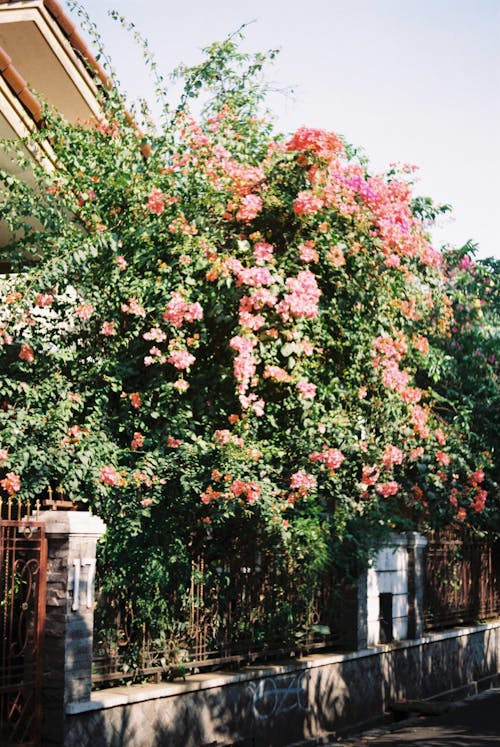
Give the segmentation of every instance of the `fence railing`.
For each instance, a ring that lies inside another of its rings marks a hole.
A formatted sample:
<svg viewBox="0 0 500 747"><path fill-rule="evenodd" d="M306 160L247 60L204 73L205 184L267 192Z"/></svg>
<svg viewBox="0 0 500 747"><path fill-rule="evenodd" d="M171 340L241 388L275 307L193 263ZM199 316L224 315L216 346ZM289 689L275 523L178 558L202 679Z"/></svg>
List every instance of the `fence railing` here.
<svg viewBox="0 0 500 747"><path fill-rule="evenodd" d="M500 616L500 545L466 535L460 536L450 531L429 534L425 557L424 616L426 630L432 630L480 621Z"/></svg>
<svg viewBox="0 0 500 747"><path fill-rule="evenodd" d="M191 583L182 600L178 599L175 623L167 625L160 635L151 633L145 626L135 624L133 603L129 600L118 601L98 592L96 618L101 620L94 639L93 679L94 687L115 681L152 677L160 680L188 671L232 665L237 666L245 662L268 660L316 650L342 646L342 639L334 625L334 588L330 574L326 574L321 583L315 585L315 590L306 595L295 574L278 568L272 554L259 552L250 559L234 556L222 563L211 562L207 556L199 555L192 562Z"/></svg>

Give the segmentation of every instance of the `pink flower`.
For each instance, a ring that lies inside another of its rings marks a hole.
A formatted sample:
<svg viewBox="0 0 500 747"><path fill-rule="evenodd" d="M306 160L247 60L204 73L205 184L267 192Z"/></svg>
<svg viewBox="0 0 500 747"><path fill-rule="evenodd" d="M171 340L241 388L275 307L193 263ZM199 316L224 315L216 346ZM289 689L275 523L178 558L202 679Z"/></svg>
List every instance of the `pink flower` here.
<svg viewBox="0 0 500 747"><path fill-rule="evenodd" d="M171 436L168 436L167 441L167 446L171 448L176 449L180 446L181 442L182 441Z"/></svg>
<svg viewBox="0 0 500 747"><path fill-rule="evenodd" d="M137 392L133 392L128 395L128 397L133 408L138 409L140 408L142 403L141 400L140 394Z"/></svg>
<svg viewBox="0 0 500 747"><path fill-rule="evenodd" d="M253 255L257 263L258 264L262 264L271 260L273 255L273 246L264 242L260 242L255 245L253 252Z"/></svg>
<svg viewBox="0 0 500 747"><path fill-rule="evenodd" d="M252 220L261 212L263 204L261 199L258 195L250 194L243 197L240 207L236 215L236 220L248 222Z"/></svg>
<svg viewBox="0 0 500 747"><path fill-rule="evenodd" d="M346 264L345 256L341 248L335 245L330 247L326 256L327 259L330 264L335 267L339 267Z"/></svg>
<svg viewBox="0 0 500 747"><path fill-rule="evenodd" d="M399 484L395 481L391 481L387 483L381 483L376 487L376 491L381 495L385 497L389 496L394 495L398 492L399 488Z"/></svg>
<svg viewBox="0 0 500 747"><path fill-rule="evenodd" d="M343 454L339 449L329 448L328 449L324 448L323 452L314 452L309 455L309 460L313 462L323 462L331 474L340 467L345 458Z"/></svg>
<svg viewBox="0 0 500 747"><path fill-rule="evenodd" d="M306 495L309 491L315 488L316 484L316 480L314 476L304 470L299 470L291 475L290 482L291 489L297 491L298 494L302 496Z"/></svg>
<svg viewBox="0 0 500 747"><path fill-rule="evenodd" d="M110 321L105 321L102 325L101 330L101 334L105 336L113 336L117 334L116 325L117 324L113 321L109 322Z"/></svg>
<svg viewBox="0 0 500 747"><path fill-rule="evenodd" d="M181 378L176 381L173 386L180 393L187 391L189 389L190 385L185 379Z"/></svg>
<svg viewBox="0 0 500 747"><path fill-rule="evenodd" d="M203 311L201 306L198 302L192 303L187 303L180 291L175 291L167 305L162 319L169 322L178 328L182 327L184 321L191 322L203 318Z"/></svg>
<svg viewBox="0 0 500 747"><path fill-rule="evenodd" d="M124 271L126 268L128 263L123 255L118 255L118 256L114 258L115 263L116 263L121 271Z"/></svg>
<svg viewBox="0 0 500 747"><path fill-rule="evenodd" d="M147 209L158 216L162 214L165 208L163 195L160 189L156 188L153 188L148 198L147 205Z"/></svg>
<svg viewBox="0 0 500 747"><path fill-rule="evenodd" d="M388 267L392 268L396 268L400 267L401 263L401 259L400 258L397 254L391 253L386 256L385 261L385 265Z"/></svg>
<svg viewBox="0 0 500 747"><path fill-rule="evenodd" d="M428 416L425 410L419 405L416 405L411 408L411 420L414 430L414 432L422 438L428 438L430 434L429 429L426 424L427 422Z"/></svg>
<svg viewBox="0 0 500 747"><path fill-rule="evenodd" d="M99 479L104 483L112 486L117 485L120 481L120 477L113 465L107 465L102 467L99 473Z"/></svg>
<svg viewBox="0 0 500 747"><path fill-rule="evenodd" d="M286 151L312 151L325 158L330 158L335 154L343 153L344 149L343 143L335 133L313 128L300 127L286 144Z"/></svg>
<svg viewBox="0 0 500 747"><path fill-rule="evenodd" d="M88 303L85 303L75 309L75 315L79 318L83 320L89 320L95 310L95 307Z"/></svg>
<svg viewBox="0 0 500 747"><path fill-rule="evenodd" d="M143 338L149 341L155 341L159 343L163 342L167 339L167 335L164 331L157 327L153 327L147 332L143 334Z"/></svg>
<svg viewBox="0 0 500 747"><path fill-rule="evenodd" d="M324 203L320 198L316 196L310 191L303 191L298 193L293 205L293 209L296 215L311 215L316 213L322 208Z"/></svg>
<svg viewBox="0 0 500 747"><path fill-rule="evenodd" d="M485 505L488 494L486 490L479 490L476 495L474 500L471 505L471 508L478 513L484 510Z"/></svg>
<svg viewBox="0 0 500 747"><path fill-rule="evenodd" d="M35 358L33 349L27 344L23 344L18 355L19 359L23 360L29 363L33 363Z"/></svg>
<svg viewBox="0 0 500 747"><path fill-rule="evenodd" d="M263 374L263 378L269 378L273 381L287 383L291 381L291 377L286 370L277 366L270 365L266 365Z"/></svg>
<svg viewBox="0 0 500 747"><path fill-rule="evenodd" d="M305 399L314 399L316 395L316 386L312 383L306 380L302 380L297 383L297 388L301 396Z"/></svg>
<svg viewBox="0 0 500 747"><path fill-rule="evenodd" d="M54 301L54 296L50 294L38 294L35 299L35 304L39 307L48 307L52 305Z"/></svg>
<svg viewBox="0 0 500 747"><path fill-rule="evenodd" d="M313 318L317 316L318 312L318 304L321 293L314 274L308 270L302 270L296 278L287 278L286 284L290 292L276 307L276 310L280 315L283 321L287 322L290 316L298 318Z"/></svg>
<svg viewBox="0 0 500 747"><path fill-rule="evenodd" d="M434 431L434 434L438 443L438 444L442 446L446 444L446 436L442 429L439 428Z"/></svg>
<svg viewBox="0 0 500 747"><path fill-rule="evenodd" d="M21 482L20 478L16 473L12 472L8 472L5 477L5 478L0 481L0 484L7 493L11 496L20 491L21 486Z"/></svg>
<svg viewBox="0 0 500 747"><path fill-rule="evenodd" d="M314 249L315 241L306 241L305 243L301 244L298 248L300 259L305 263L313 262L317 262L319 258L318 252Z"/></svg>
<svg viewBox="0 0 500 747"><path fill-rule="evenodd" d="M390 444L387 445L382 457L383 464L385 469L389 469L395 464L401 464L404 458L404 454L399 448Z"/></svg>
<svg viewBox="0 0 500 747"><path fill-rule="evenodd" d="M370 486L375 485L378 480L379 476L379 472L376 465L370 465L372 466L365 465L362 469L361 483L366 486Z"/></svg>
<svg viewBox="0 0 500 747"><path fill-rule="evenodd" d="M414 341L415 347L423 356L427 355L429 351L429 343L427 337L418 335Z"/></svg>
<svg viewBox="0 0 500 747"><path fill-rule="evenodd" d="M231 491L235 497L240 497L245 496L247 503L255 503L259 498L261 494L261 487L254 481L247 482L238 479L233 481L230 487Z"/></svg>
<svg viewBox="0 0 500 747"><path fill-rule="evenodd" d="M142 448L142 447L144 443L144 439L143 435L139 432L134 432L133 438L131 442L131 449L133 450L137 450L138 448Z"/></svg>
<svg viewBox="0 0 500 747"><path fill-rule="evenodd" d="M174 350L169 354L171 355L167 358L167 362L173 365L179 370L184 370L189 368L196 360L195 356L188 352L187 350L182 349L180 350Z"/></svg>
<svg viewBox="0 0 500 747"><path fill-rule="evenodd" d="M146 312L144 308L139 304L135 298L130 298L127 303L122 304L121 308L122 312L142 317L146 317Z"/></svg>
<svg viewBox="0 0 500 747"><path fill-rule="evenodd" d="M422 263L428 266L438 267L442 262L442 256L439 251L435 250L432 246L426 245L423 249L421 255L421 259Z"/></svg>
<svg viewBox="0 0 500 747"><path fill-rule="evenodd" d="M446 453L442 451L436 451L435 457L439 464L440 464L444 466L448 466L450 462L450 456Z"/></svg>
<svg viewBox="0 0 500 747"><path fill-rule="evenodd" d="M8 459L8 450L4 449L0 449L0 462L5 461Z"/></svg>

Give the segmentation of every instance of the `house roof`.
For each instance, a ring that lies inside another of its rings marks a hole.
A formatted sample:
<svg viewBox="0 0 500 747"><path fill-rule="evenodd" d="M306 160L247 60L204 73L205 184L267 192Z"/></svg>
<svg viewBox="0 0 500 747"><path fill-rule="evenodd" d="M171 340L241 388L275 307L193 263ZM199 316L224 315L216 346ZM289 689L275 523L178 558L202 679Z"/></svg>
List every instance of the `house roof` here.
<svg viewBox="0 0 500 747"><path fill-rule="evenodd" d="M38 59L36 65L29 64L30 50L37 45L44 44L53 48L56 43L55 39L49 39L49 18L53 20L59 33L59 47L64 39L66 43L66 56L73 57L72 63L80 66L80 73L90 78L96 75L105 86L110 86L111 82L71 20L57 0L0 0L0 75L36 124L40 121L42 109L39 99L29 90L26 72L37 78L35 82L29 79L29 84L45 95L40 77L34 74L36 70L43 74ZM55 54L63 65L68 66L68 60L62 60L63 53L60 48ZM96 108L91 106L77 106L75 100L70 108L75 113L77 109ZM79 87L80 81L75 81L73 76L73 84ZM60 80L55 80L60 90ZM73 91L72 99L77 99ZM95 89L91 92L95 97ZM9 10L9 15L3 14Z"/></svg>

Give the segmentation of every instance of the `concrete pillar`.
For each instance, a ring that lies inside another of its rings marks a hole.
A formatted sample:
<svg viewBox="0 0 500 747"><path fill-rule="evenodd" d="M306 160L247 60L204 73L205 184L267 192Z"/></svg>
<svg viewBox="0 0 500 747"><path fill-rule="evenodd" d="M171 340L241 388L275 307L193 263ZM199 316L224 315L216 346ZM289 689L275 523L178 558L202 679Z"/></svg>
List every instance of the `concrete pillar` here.
<svg viewBox="0 0 500 747"><path fill-rule="evenodd" d="M408 607L408 637L414 639L422 637L424 633L424 597L425 575L424 553L427 543L427 539L422 535L417 532L408 532L407 535L409 588Z"/></svg>
<svg viewBox="0 0 500 747"><path fill-rule="evenodd" d="M48 547L47 596L45 637L43 707L44 717L42 739L44 747L60 747L64 742L64 726L65 708L69 702L86 701L90 700L93 636L94 596L94 582L97 540L105 533L105 526L103 521L87 512L67 511L48 511L41 514L39 520L44 521Z"/></svg>

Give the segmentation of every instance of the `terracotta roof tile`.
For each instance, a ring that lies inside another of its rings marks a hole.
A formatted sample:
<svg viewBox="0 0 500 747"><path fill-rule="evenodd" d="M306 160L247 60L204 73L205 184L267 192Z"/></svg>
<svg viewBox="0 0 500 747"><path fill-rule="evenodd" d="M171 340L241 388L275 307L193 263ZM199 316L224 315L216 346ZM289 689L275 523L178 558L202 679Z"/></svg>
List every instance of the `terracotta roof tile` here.
<svg viewBox="0 0 500 747"><path fill-rule="evenodd" d="M84 61L93 73L97 74L105 88L111 88L113 84L102 68L77 30L73 23L57 0L43 0L44 6L56 22L73 48ZM27 87L27 83L14 67L10 58L0 46L0 73L37 124L40 124L42 108L39 102ZM135 126L139 137L143 137L142 133L135 123L131 115L126 111L127 120ZM146 158L151 150L149 144L144 144L140 150ZM7 4L16 0L0 0L0 4Z"/></svg>
<svg viewBox="0 0 500 747"><path fill-rule="evenodd" d="M12 64L11 58L0 46L0 73L8 85L19 100L28 111L35 122L39 123L41 119L42 108L39 102L33 94L28 90L27 83ZM0 0L1 3L5 0Z"/></svg>

